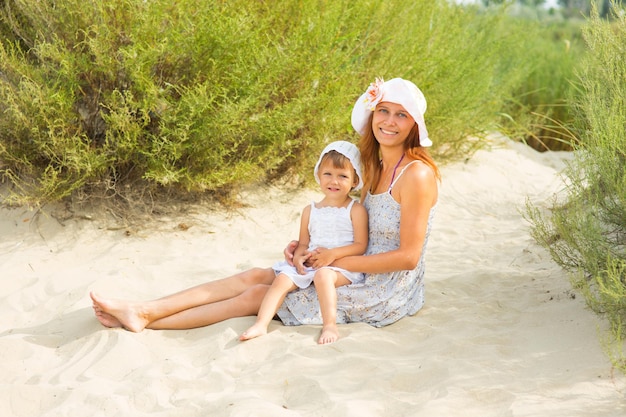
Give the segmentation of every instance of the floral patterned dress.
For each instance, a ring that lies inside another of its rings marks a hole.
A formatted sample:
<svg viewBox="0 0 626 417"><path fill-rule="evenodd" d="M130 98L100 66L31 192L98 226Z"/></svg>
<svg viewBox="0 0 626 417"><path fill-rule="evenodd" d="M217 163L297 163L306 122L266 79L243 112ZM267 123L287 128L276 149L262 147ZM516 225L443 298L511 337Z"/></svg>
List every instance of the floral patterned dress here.
<svg viewBox="0 0 626 417"><path fill-rule="evenodd" d="M405 316L415 314L424 305L424 290L425 254L432 221L435 211L435 205L430 211L426 235L420 259L416 269L374 274L366 274L364 282L337 288L337 323L364 322L376 327L382 327L393 323ZM369 242L366 255L382 253L399 248L400 220L400 204L395 201L389 191L381 194L367 194L364 203L369 215ZM298 289L288 294L278 311L278 315L285 325L323 324L314 285L304 289ZM402 176L403 170L398 177Z"/></svg>

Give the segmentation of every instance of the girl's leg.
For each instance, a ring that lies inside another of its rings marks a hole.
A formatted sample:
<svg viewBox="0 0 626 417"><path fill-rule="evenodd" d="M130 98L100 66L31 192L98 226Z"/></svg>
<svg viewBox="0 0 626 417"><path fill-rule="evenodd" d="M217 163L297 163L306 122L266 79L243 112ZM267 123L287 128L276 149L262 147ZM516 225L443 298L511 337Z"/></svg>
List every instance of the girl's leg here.
<svg viewBox="0 0 626 417"><path fill-rule="evenodd" d="M350 281L342 274L329 268L324 268L317 271L314 278L314 282L319 301L323 324L322 331L318 340L318 344L327 344L335 342L339 337L339 332L336 322L337 300L336 287L350 284Z"/></svg>
<svg viewBox="0 0 626 417"><path fill-rule="evenodd" d="M106 327L122 327L137 333L147 327L152 327L151 323L188 310L235 298L243 294L251 288L260 284L269 285L273 281L275 274L271 268L265 269L256 268L222 279L213 281L155 300L144 302L138 302L104 298L92 293L93 307L99 321ZM263 295L256 304L250 299L261 291L252 292L232 303L223 305L218 308L223 321L229 313L234 317L248 315L250 310L257 310ZM210 313L216 313L212 308L206 309L194 310L195 314ZM176 329L185 328L180 326L186 320L175 320ZM219 321L207 316L206 323ZM253 302L249 307L240 301ZM191 319L190 323L199 321ZM229 307L222 310L225 305ZM186 318L191 318L189 313Z"/></svg>
<svg viewBox="0 0 626 417"><path fill-rule="evenodd" d="M258 311L257 318L255 324L247 330L240 336L240 340L248 340L266 334L268 325L276 313L283 301L287 293L295 289L296 286L290 278L284 274L279 274L274 280L271 286L267 291Z"/></svg>

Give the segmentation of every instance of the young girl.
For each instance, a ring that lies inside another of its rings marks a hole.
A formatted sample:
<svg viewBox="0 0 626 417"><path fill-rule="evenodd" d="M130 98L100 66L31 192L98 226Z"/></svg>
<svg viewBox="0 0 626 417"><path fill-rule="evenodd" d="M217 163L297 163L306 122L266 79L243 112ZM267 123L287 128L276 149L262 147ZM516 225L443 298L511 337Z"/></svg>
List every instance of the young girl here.
<svg viewBox="0 0 626 417"><path fill-rule="evenodd" d="M314 175L324 195L323 199L304 208L301 219L299 244L294 253L293 265L284 261L276 263L273 268L277 275L262 302L254 325L247 330L240 336L240 340L247 340L266 334L268 326L287 294L297 288L307 288L313 282L318 297L322 321L322 331L318 341L319 345L335 342L339 336L336 323L337 287L363 282L364 274L330 266L334 261L345 256L361 255L366 251L368 240L368 220L365 208L349 196L350 192L362 187L360 163L360 154L356 146L346 141L338 141L330 144L323 150L314 170ZM313 250L316 254L316 259L309 268L306 264Z"/></svg>

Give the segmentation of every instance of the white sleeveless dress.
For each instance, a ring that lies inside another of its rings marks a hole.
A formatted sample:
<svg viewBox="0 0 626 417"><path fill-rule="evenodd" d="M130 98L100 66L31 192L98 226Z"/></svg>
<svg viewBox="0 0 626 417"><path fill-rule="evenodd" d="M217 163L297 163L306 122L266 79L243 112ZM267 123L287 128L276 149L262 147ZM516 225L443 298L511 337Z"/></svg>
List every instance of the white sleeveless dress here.
<svg viewBox="0 0 626 417"><path fill-rule="evenodd" d="M353 199L347 207L325 207L317 208L314 202L311 203L311 210L309 220L308 228L310 239L308 250L310 251L320 247L327 248L332 248L346 246L354 242L354 232L350 212L355 201ZM277 275L280 273L286 274L299 288L306 288L310 286L313 281L316 270L312 268L306 268L306 272L303 276L297 272L296 268L290 265L285 261L280 261L275 263L272 267ZM364 281L364 273L352 272L337 267L327 266L326 268L341 272L352 284Z"/></svg>
<svg viewBox="0 0 626 417"><path fill-rule="evenodd" d="M378 327L389 325L408 315L412 315L421 309L424 303L424 290L425 256L427 243L436 206L430 210L426 235L420 259L415 269L375 274L365 274L365 280L361 283L344 286L337 288L338 306L337 323L362 322ZM409 165L419 161L413 161L402 170L387 192L374 195L368 192L364 201L369 217L369 242L366 255L382 253L398 248L400 240L400 205L391 195L392 188ZM299 289L289 293L278 311L278 316L285 325L323 324L315 289L310 287L305 289Z"/></svg>

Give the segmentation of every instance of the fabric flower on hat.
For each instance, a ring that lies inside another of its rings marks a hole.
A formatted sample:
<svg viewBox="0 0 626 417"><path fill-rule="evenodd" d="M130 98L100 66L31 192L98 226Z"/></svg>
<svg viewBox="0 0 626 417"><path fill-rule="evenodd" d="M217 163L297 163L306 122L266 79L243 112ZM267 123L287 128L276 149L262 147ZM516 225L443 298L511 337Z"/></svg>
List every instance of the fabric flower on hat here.
<svg viewBox="0 0 626 417"><path fill-rule="evenodd" d="M369 110L374 111L377 104L381 101L383 96L383 92L384 80L381 78L376 78L375 82L370 84L370 85L366 91L365 96L365 105Z"/></svg>

